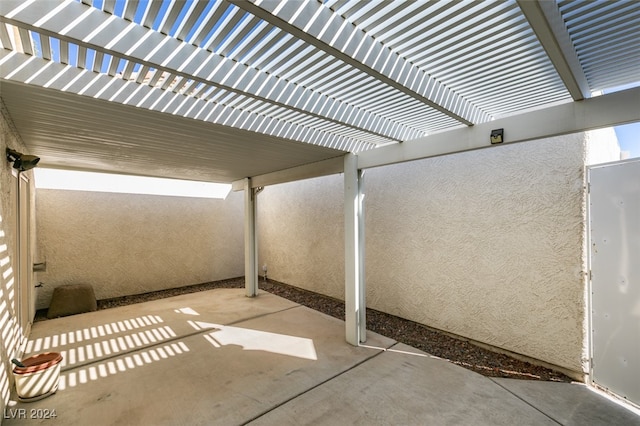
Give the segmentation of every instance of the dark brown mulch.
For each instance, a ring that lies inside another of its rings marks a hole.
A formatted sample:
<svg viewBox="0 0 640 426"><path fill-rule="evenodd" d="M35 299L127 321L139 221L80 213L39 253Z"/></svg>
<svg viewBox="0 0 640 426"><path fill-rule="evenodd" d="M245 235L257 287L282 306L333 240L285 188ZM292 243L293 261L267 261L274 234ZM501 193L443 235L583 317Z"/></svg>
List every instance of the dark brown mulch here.
<svg viewBox="0 0 640 426"><path fill-rule="evenodd" d="M573 381L564 374L479 347L464 339L456 338L412 321L371 309L367 308L367 329L413 347L481 374L485 376L534 380L568 382ZM333 298L270 280L266 282L260 280L260 288L264 290L339 319L344 320L345 314L344 302Z"/></svg>
<svg viewBox="0 0 640 426"><path fill-rule="evenodd" d="M418 349L488 377L497 377L548 381L571 382L570 378L561 373L482 348L461 338L457 338L414 322L371 309L367 309L367 329ZM344 303L340 300L271 280L265 280L261 278L259 284L260 289L308 307L344 321L345 313ZM120 297L97 301L99 310L218 288L244 288L244 278L237 278L159 291L138 295ZM36 315L36 321L46 320L46 310L39 310Z"/></svg>

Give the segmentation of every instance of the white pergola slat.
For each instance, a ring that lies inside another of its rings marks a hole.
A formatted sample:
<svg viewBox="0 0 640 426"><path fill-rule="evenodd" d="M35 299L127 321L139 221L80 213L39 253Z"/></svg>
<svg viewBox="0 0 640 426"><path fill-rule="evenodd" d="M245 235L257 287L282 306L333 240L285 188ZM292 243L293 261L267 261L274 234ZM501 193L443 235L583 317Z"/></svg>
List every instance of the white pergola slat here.
<svg viewBox="0 0 640 426"><path fill-rule="evenodd" d="M147 8L144 15L142 23L146 28L151 28L156 19L161 7L162 3L158 1L153 1L148 3Z"/></svg>
<svg viewBox="0 0 640 426"><path fill-rule="evenodd" d="M457 129L427 137L430 143L418 140L383 147L358 154L358 167L363 169L472 150L493 147L487 141L492 128L504 128L508 143L523 142L636 122L640 122L640 87L619 92L587 99L580 102L566 103L543 109L503 118L476 126Z"/></svg>
<svg viewBox="0 0 640 426"><path fill-rule="evenodd" d="M351 105L345 106L343 115L325 116L317 109L317 105L338 104L332 111L340 111L340 101L308 90L254 69L233 62L217 55L141 27L133 27L127 21L106 15L96 9L92 10L75 3L67 3L64 8L64 13L56 15L39 26L34 25L43 12L41 6L23 9L14 16L0 18L5 21L24 26L45 35L56 35L59 28L65 29L60 39L140 64L194 79L198 81L247 95L320 118L376 135L381 144L400 140L399 135L408 133L415 137L425 133L415 130L399 129L386 119L379 117L369 121L373 127L369 129L361 128L354 124L359 116L367 116L372 114ZM90 28L78 23L83 22L80 18L91 22ZM114 41L112 34L128 34ZM47 3L52 11L56 7L56 2ZM93 71L100 71L96 65Z"/></svg>
<svg viewBox="0 0 640 426"><path fill-rule="evenodd" d="M630 0L602 3L561 1L438 2L362 1L219 0L193 2L108 0L57 1L5 0L0 5L0 41L5 49L41 57L45 61L70 65L91 74L86 75L64 70L49 85L64 81L61 90L86 96L98 86L100 98L129 105L267 132L271 135L303 137L300 142L340 146L352 151L414 139L424 139L428 134L467 125L477 125L493 119L550 104L589 97L593 90L637 82L639 49L637 39L640 5ZM19 72L4 73L8 79L21 77L27 84L42 84L39 76L23 76L26 66ZM113 78L133 83L121 86ZM110 76L106 85L99 75Z"/></svg>
<svg viewBox="0 0 640 426"><path fill-rule="evenodd" d="M598 91L630 83L637 82L640 75L640 43L638 35L640 28L640 2L632 0L620 0L613 2L570 2L562 0L558 2L558 9L565 22L565 24L591 91Z"/></svg>
<svg viewBox="0 0 640 426"><path fill-rule="evenodd" d="M486 2L416 2L405 8L396 8L389 6L370 19L361 22L356 15L364 5L360 2L348 2L341 6L345 17L359 29L374 37L469 101L496 117L525 109L552 98L561 101L568 99L568 93L521 12L514 1ZM515 98L509 90L511 84L522 76L524 67L529 72L545 75L547 80L554 81L554 85L537 86L532 84L522 88ZM485 95L490 94L509 99L508 103L487 103Z"/></svg>
<svg viewBox="0 0 640 426"><path fill-rule="evenodd" d="M184 19L177 31L176 38L180 40L185 40L192 26L197 22L201 15L207 5L207 2L193 2L190 9L188 13L188 18Z"/></svg>
<svg viewBox="0 0 640 426"><path fill-rule="evenodd" d="M317 1L299 2L298 7L282 7L287 0L254 2L253 0L230 0L233 4L263 19L336 58L374 77L379 81L400 91L460 122L468 125L489 119L488 114L460 98L457 94L418 69L398 55L387 51L383 45L365 34L357 31L351 31L346 21Z"/></svg>
<svg viewBox="0 0 640 426"><path fill-rule="evenodd" d="M75 67L52 63L48 63L43 59L16 52L0 50L0 78L33 85L48 88L52 88L104 100L156 111L165 112L172 105L182 105L180 111L209 111L209 114L192 117L213 123L230 125L231 117L235 117L232 127L260 132L275 136L281 136L291 128L291 134L300 135L305 134L304 129L276 117L270 117L259 120L253 113L218 104L211 110L207 101L174 93L187 82L183 79L175 84L175 89L169 92L157 90L150 86L81 70ZM306 142L331 147L338 145L351 145L357 142L347 136L336 136L335 132L329 133L319 129L314 135L314 139ZM164 81L167 85L175 80L169 78ZM191 104L191 108L185 108L183 102ZM133 98L129 88L135 90ZM239 95L229 92L232 97ZM172 112L178 114L176 107Z"/></svg>
<svg viewBox="0 0 640 426"><path fill-rule="evenodd" d="M518 4L525 15L567 88L574 100L581 100L591 96L588 83L581 66L580 61L571 41L571 39L561 15L555 4L537 0L518 0Z"/></svg>
<svg viewBox="0 0 640 426"><path fill-rule="evenodd" d="M79 3L4 1L2 7L0 38L5 48L31 53L29 30L37 37L43 59L50 59L53 46L60 62L67 63L76 48L78 68L100 73L107 67L107 74L207 100L227 102L231 106L285 120L312 125L325 131L339 132L372 144L411 139L470 120L445 120L438 110L452 117L468 108L481 108L489 118L563 100L560 77L575 100L587 96L595 81L607 79L607 85L626 84L637 78L637 24L640 8L637 2L622 0L604 4L562 1L558 2L416 2L401 4L379 0L360 2L351 0L322 2L254 1L249 2L225 1L178 2L109 0L102 3L103 17L95 13L90 0ZM455 103L457 92L464 100L456 111L446 110L446 102L438 103L435 109L405 94L430 82L436 80L428 95L442 96ZM185 110L188 102L172 99L162 110L174 114ZM508 66L496 66L491 57L507 57ZM200 48L218 49L222 55L196 50ZM185 84L198 89L181 90ZM347 126L326 125L326 121ZM548 52L541 51L538 39ZM561 71L563 62L570 71ZM549 54L556 43L560 48ZM555 75L551 62L559 72Z"/></svg>

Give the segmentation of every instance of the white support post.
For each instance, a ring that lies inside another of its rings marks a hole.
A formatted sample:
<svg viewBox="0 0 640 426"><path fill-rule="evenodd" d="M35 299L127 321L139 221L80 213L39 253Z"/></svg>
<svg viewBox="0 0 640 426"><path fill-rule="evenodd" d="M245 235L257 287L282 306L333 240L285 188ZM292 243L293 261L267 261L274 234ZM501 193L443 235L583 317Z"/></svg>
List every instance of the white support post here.
<svg viewBox="0 0 640 426"><path fill-rule="evenodd" d="M357 169L358 181L358 267L359 271L358 276L358 287L359 313L358 317L359 325L359 340L362 344L366 342L366 295L365 272L365 235L364 198L365 192L364 183L364 177L365 171L361 169Z"/></svg>
<svg viewBox="0 0 640 426"><path fill-rule="evenodd" d="M353 154L345 155L344 177L344 189L345 243L345 316L346 338L347 342L353 345L358 345L366 340L366 312L364 278L364 226L363 193L363 175L357 165L357 157Z"/></svg>
<svg viewBox="0 0 640 426"><path fill-rule="evenodd" d="M256 223L256 196L255 191L252 187L250 178L244 179L245 213L244 238L245 248L245 288L247 297L255 297L258 293L258 267Z"/></svg>

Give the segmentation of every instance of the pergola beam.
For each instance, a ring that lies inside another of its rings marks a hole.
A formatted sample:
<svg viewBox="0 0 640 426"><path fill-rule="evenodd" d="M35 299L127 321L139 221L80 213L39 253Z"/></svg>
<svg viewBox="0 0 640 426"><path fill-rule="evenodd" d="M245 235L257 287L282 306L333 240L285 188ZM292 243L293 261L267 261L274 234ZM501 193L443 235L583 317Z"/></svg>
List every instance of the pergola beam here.
<svg viewBox="0 0 640 426"><path fill-rule="evenodd" d="M260 133L269 134L279 137L285 137L285 130L283 120L271 117L260 117L252 112L207 101L201 98L190 97L168 90L164 91L147 85L121 79L104 74L98 74L72 66L48 61L44 59L9 50L0 49L0 80L4 79L40 87L63 91L93 98L146 109L152 111L163 112L167 106L176 105L181 106L175 110L175 115ZM288 128L287 139L298 140L323 145L323 142L347 143L349 140L321 130L315 131L313 141L307 137L308 127L287 121Z"/></svg>
<svg viewBox="0 0 640 426"><path fill-rule="evenodd" d="M358 167L362 169L491 147L489 136L492 129L505 128L505 143L515 143L631 123L640 121L640 87L584 100L579 102L573 102L509 117L478 125L471 128L459 128L432 135L427 137L362 152L357 155ZM264 186L341 173L345 170L338 163L338 159L332 159L253 177L253 187ZM243 190L243 181L235 181L233 190Z"/></svg>
<svg viewBox="0 0 640 426"><path fill-rule="evenodd" d="M363 169L490 147L490 134L493 129L504 129L505 144L533 140L591 130L636 122L640 122L640 87L576 102L571 102L504 118L467 128L461 128L406 142L363 152L358 155L358 168Z"/></svg>
<svg viewBox="0 0 640 426"><path fill-rule="evenodd" d="M165 35L81 3L56 1L25 3L21 0L2 0L0 21L87 49L92 49L101 54L106 54L177 76L193 80L316 118L370 134L381 139L383 143L402 141L405 136L416 137L423 133L363 109L308 89L272 75L236 62L225 57Z"/></svg>
<svg viewBox="0 0 640 426"><path fill-rule="evenodd" d="M305 1L296 3L297 8L280 7L283 0L273 1L239 0L227 0L231 3L304 41L363 72L383 83L396 89L430 107L468 126L489 120L490 115L460 96L455 92L424 72L396 53L390 50L378 41L355 28L320 2L316 1Z"/></svg>
<svg viewBox="0 0 640 426"><path fill-rule="evenodd" d="M343 156L337 157L295 167L252 177L251 182L252 188L264 187L266 186L313 178L341 173L344 171L344 163ZM232 183L232 191L238 191L244 190L244 180L239 180Z"/></svg>
<svg viewBox="0 0 640 426"><path fill-rule="evenodd" d="M535 0L516 0L519 6L566 87L572 97L576 101L591 97L591 91L586 77L562 17L555 1Z"/></svg>

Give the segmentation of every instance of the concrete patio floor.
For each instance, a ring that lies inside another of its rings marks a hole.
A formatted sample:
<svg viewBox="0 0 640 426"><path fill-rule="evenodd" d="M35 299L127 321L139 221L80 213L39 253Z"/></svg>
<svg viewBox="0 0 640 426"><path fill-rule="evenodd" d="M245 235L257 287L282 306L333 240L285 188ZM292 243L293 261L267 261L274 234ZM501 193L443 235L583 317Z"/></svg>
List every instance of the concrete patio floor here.
<svg viewBox="0 0 640 426"><path fill-rule="evenodd" d="M266 425L337 424L396 425L640 425L638 415L580 384L490 379L369 331L366 346L352 347L344 341L344 322L263 291L257 298L247 298L240 289L217 289L139 304L35 323L28 344L28 353L61 352L64 356L59 391L54 395L32 403L17 402L15 391L4 414L3 425L45 424L82 425L224 425L245 424ZM38 418L55 411L56 418L46 419ZM23 412L26 418L16 418Z"/></svg>

